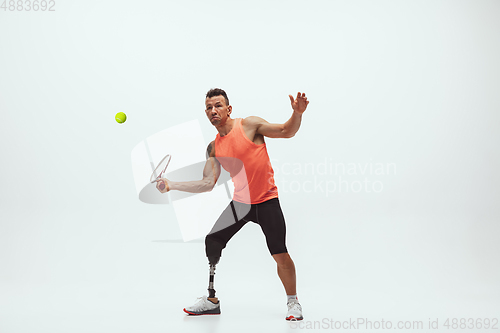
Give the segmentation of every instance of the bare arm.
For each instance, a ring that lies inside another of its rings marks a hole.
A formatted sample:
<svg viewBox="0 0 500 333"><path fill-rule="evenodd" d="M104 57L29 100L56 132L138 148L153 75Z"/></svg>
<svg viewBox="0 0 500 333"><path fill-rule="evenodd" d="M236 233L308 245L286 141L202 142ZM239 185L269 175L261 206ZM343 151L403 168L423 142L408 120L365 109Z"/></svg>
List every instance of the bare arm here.
<svg viewBox="0 0 500 333"><path fill-rule="evenodd" d="M176 190L185 192L196 193L208 192L212 190L216 183L221 172L220 165L215 156L214 142L209 144L207 151L207 161L204 168L203 173L203 178L197 181L177 182L171 181L165 178L161 178L157 183L157 188L162 194L171 190ZM161 181L166 185L164 190L160 190L159 185Z"/></svg>
<svg viewBox="0 0 500 333"><path fill-rule="evenodd" d="M293 111L292 115L288 121L283 124L272 124L259 117L252 116L245 119L248 123L250 123L256 127L256 133L267 137L276 138L290 138L294 136L299 129L301 124L302 116L306 109L309 102L304 92L301 95L299 91L295 100L292 95L289 95Z"/></svg>

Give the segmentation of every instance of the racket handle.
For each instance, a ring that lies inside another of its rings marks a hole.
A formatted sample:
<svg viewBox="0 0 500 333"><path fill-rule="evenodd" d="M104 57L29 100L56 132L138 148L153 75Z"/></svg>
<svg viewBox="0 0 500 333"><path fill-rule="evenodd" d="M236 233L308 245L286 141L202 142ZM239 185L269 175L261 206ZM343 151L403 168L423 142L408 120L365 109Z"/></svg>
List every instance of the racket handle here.
<svg viewBox="0 0 500 333"><path fill-rule="evenodd" d="M165 189L165 185L164 182L161 182L159 185L160 190L164 190Z"/></svg>

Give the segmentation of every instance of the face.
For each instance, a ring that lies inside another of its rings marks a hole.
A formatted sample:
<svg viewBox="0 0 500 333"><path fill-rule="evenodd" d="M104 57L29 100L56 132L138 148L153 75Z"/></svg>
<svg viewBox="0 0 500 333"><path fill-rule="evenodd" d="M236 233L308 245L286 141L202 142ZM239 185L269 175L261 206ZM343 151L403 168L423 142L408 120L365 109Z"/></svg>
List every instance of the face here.
<svg viewBox="0 0 500 333"><path fill-rule="evenodd" d="M226 120L228 119L230 114L232 110L231 106L226 105L225 98L222 96L216 96L209 98L207 98L205 102L206 108L205 112L212 125L217 126L225 124Z"/></svg>

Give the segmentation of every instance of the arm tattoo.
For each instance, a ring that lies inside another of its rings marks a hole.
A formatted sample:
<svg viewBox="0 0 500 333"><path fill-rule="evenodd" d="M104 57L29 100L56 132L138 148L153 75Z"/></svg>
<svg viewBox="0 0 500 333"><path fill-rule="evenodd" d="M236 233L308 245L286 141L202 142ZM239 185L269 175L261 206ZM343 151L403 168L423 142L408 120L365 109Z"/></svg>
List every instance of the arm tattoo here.
<svg viewBox="0 0 500 333"><path fill-rule="evenodd" d="M207 159L211 157L212 155L212 149L213 151L212 143L210 143L207 148Z"/></svg>

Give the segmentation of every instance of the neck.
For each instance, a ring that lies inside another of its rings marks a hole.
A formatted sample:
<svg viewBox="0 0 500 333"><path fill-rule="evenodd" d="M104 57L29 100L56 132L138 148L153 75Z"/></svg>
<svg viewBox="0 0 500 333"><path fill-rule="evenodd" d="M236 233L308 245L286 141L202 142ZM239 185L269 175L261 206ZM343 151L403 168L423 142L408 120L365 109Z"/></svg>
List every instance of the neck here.
<svg viewBox="0 0 500 333"><path fill-rule="evenodd" d="M234 119L228 118L224 124L219 124L221 125L216 126L217 131L218 129L219 134L221 137L226 135L232 130L234 123Z"/></svg>

